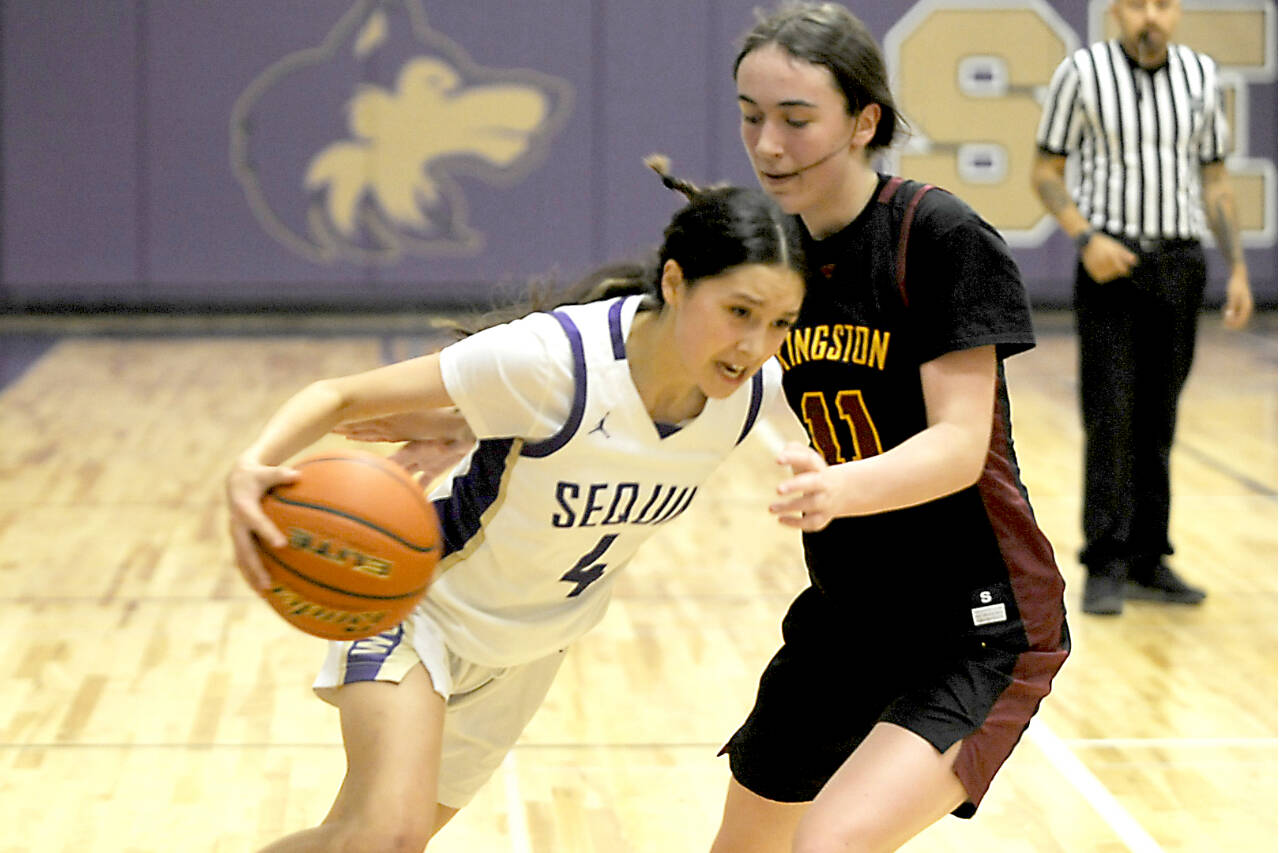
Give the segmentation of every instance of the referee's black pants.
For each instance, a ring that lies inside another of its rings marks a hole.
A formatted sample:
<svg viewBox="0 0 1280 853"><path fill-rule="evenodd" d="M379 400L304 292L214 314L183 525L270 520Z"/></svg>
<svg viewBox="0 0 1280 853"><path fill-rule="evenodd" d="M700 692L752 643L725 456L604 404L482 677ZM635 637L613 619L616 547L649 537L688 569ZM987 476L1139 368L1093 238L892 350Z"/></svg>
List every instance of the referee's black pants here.
<svg viewBox="0 0 1280 853"><path fill-rule="evenodd" d="M1207 280L1203 247L1196 241L1163 241L1152 244L1124 241L1141 258L1129 277L1098 284L1078 264L1074 300L1079 347L1080 398L1085 440L1084 546L1079 558L1091 574L1124 575L1145 581L1163 556L1174 553L1169 537L1170 497L1170 455L1175 429L1178 399L1192 365L1198 317Z"/></svg>

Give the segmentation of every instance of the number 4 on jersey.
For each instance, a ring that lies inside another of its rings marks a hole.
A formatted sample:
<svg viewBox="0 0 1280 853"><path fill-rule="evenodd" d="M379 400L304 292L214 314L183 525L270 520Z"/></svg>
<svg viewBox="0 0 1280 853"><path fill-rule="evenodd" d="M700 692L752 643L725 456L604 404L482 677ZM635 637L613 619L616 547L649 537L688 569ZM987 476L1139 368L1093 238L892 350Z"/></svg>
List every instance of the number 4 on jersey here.
<svg viewBox="0 0 1280 853"><path fill-rule="evenodd" d="M836 393L834 407L841 423L847 426L849 438L846 445L852 449L852 459L862 459L882 453L880 438L867 409L861 390L845 390ZM850 460L845 457L841 449L841 433L831 415L826 396L821 392L805 392L801 403L804 421L814 444L829 465L839 464Z"/></svg>
<svg viewBox="0 0 1280 853"><path fill-rule="evenodd" d="M607 564L596 562L606 551L617 537L617 534L610 534L602 537L595 547L581 558L560 580L576 584L575 588L568 593L567 597L576 597L592 583L602 577Z"/></svg>

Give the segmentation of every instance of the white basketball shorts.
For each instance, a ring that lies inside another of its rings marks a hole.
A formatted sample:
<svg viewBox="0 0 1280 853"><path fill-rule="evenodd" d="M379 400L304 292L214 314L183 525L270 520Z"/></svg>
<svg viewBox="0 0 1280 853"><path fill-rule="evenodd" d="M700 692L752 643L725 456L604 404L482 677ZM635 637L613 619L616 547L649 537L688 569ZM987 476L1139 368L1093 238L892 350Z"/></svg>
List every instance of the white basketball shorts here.
<svg viewBox="0 0 1280 853"><path fill-rule="evenodd" d="M459 658L448 649L436 624L419 609L400 625L373 637L355 641L330 642L326 659L312 686L320 697L333 704L335 693L345 684L363 681L399 682L420 662L425 668L437 693L447 701L438 784L439 803L458 810L467 804L500 765L544 699L563 660L564 651L512 667L484 667Z"/></svg>

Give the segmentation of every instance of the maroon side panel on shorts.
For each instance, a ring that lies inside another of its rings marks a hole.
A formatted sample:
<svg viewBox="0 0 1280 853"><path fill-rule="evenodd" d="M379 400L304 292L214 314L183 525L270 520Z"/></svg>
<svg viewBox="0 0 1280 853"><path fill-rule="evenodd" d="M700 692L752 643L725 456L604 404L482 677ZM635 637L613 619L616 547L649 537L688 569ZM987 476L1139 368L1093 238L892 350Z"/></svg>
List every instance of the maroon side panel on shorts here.
<svg viewBox="0 0 1280 853"><path fill-rule="evenodd" d="M1065 631L1064 583L1053 556L1051 545L1038 526L1015 471L1005 389L1001 378L987 462L978 486L998 544L1008 566L1010 585L1031 647L1019 656L1012 674L1013 682L996 702L982 726L963 743L954 767L975 808L988 788L996 772L1009 755L1045 696L1049 694L1052 679L1068 657L1069 649Z"/></svg>

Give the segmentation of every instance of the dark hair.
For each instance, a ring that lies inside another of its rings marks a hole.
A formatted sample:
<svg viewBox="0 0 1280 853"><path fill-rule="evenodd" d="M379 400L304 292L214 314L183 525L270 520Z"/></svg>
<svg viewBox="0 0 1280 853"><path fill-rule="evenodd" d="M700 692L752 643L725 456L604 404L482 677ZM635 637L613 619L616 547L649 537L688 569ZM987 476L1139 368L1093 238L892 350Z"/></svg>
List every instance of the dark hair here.
<svg viewBox="0 0 1280 853"><path fill-rule="evenodd" d="M532 284L522 305L494 310L457 327L462 335L557 305L588 302L619 295L644 294L647 298L640 308L653 310L664 304L661 289L662 270L669 259L681 268L687 286L745 264L781 265L796 271L804 281L807 274L799 227L794 217L788 216L762 190L731 186L699 187L688 181L670 176L668 158L654 154L644 162L660 176L664 185L684 195L688 202L674 214L664 233L664 238L653 257L646 262L613 264L596 270L565 291L545 281Z"/></svg>
<svg viewBox="0 0 1280 853"><path fill-rule="evenodd" d="M836 3L805 3L786 3L768 16L757 9L757 24L745 36L733 66L735 81L740 64L749 53L766 45L775 44L797 59L825 67L830 71L845 98L850 116L872 103L880 105L881 115L876 132L866 148L872 152L889 147L899 130L906 131L908 126L897 109L889 83L886 67L880 47L864 23L843 6Z"/></svg>
<svg viewBox="0 0 1280 853"><path fill-rule="evenodd" d="M689 202L674 214L664 233L664 240L657 252L656 264L649 281L650 293L661 300L660 278L662 270L668 260L674 261L681 269L687 283L718 275L743 264L783 265L805 277L806 271L800 229L794 217L786 215L772 199L759 189L730 186L699 187L685 180L671 177L667 157L652 155L644 161L661 177L665 186L685 195Z"/></svg>

